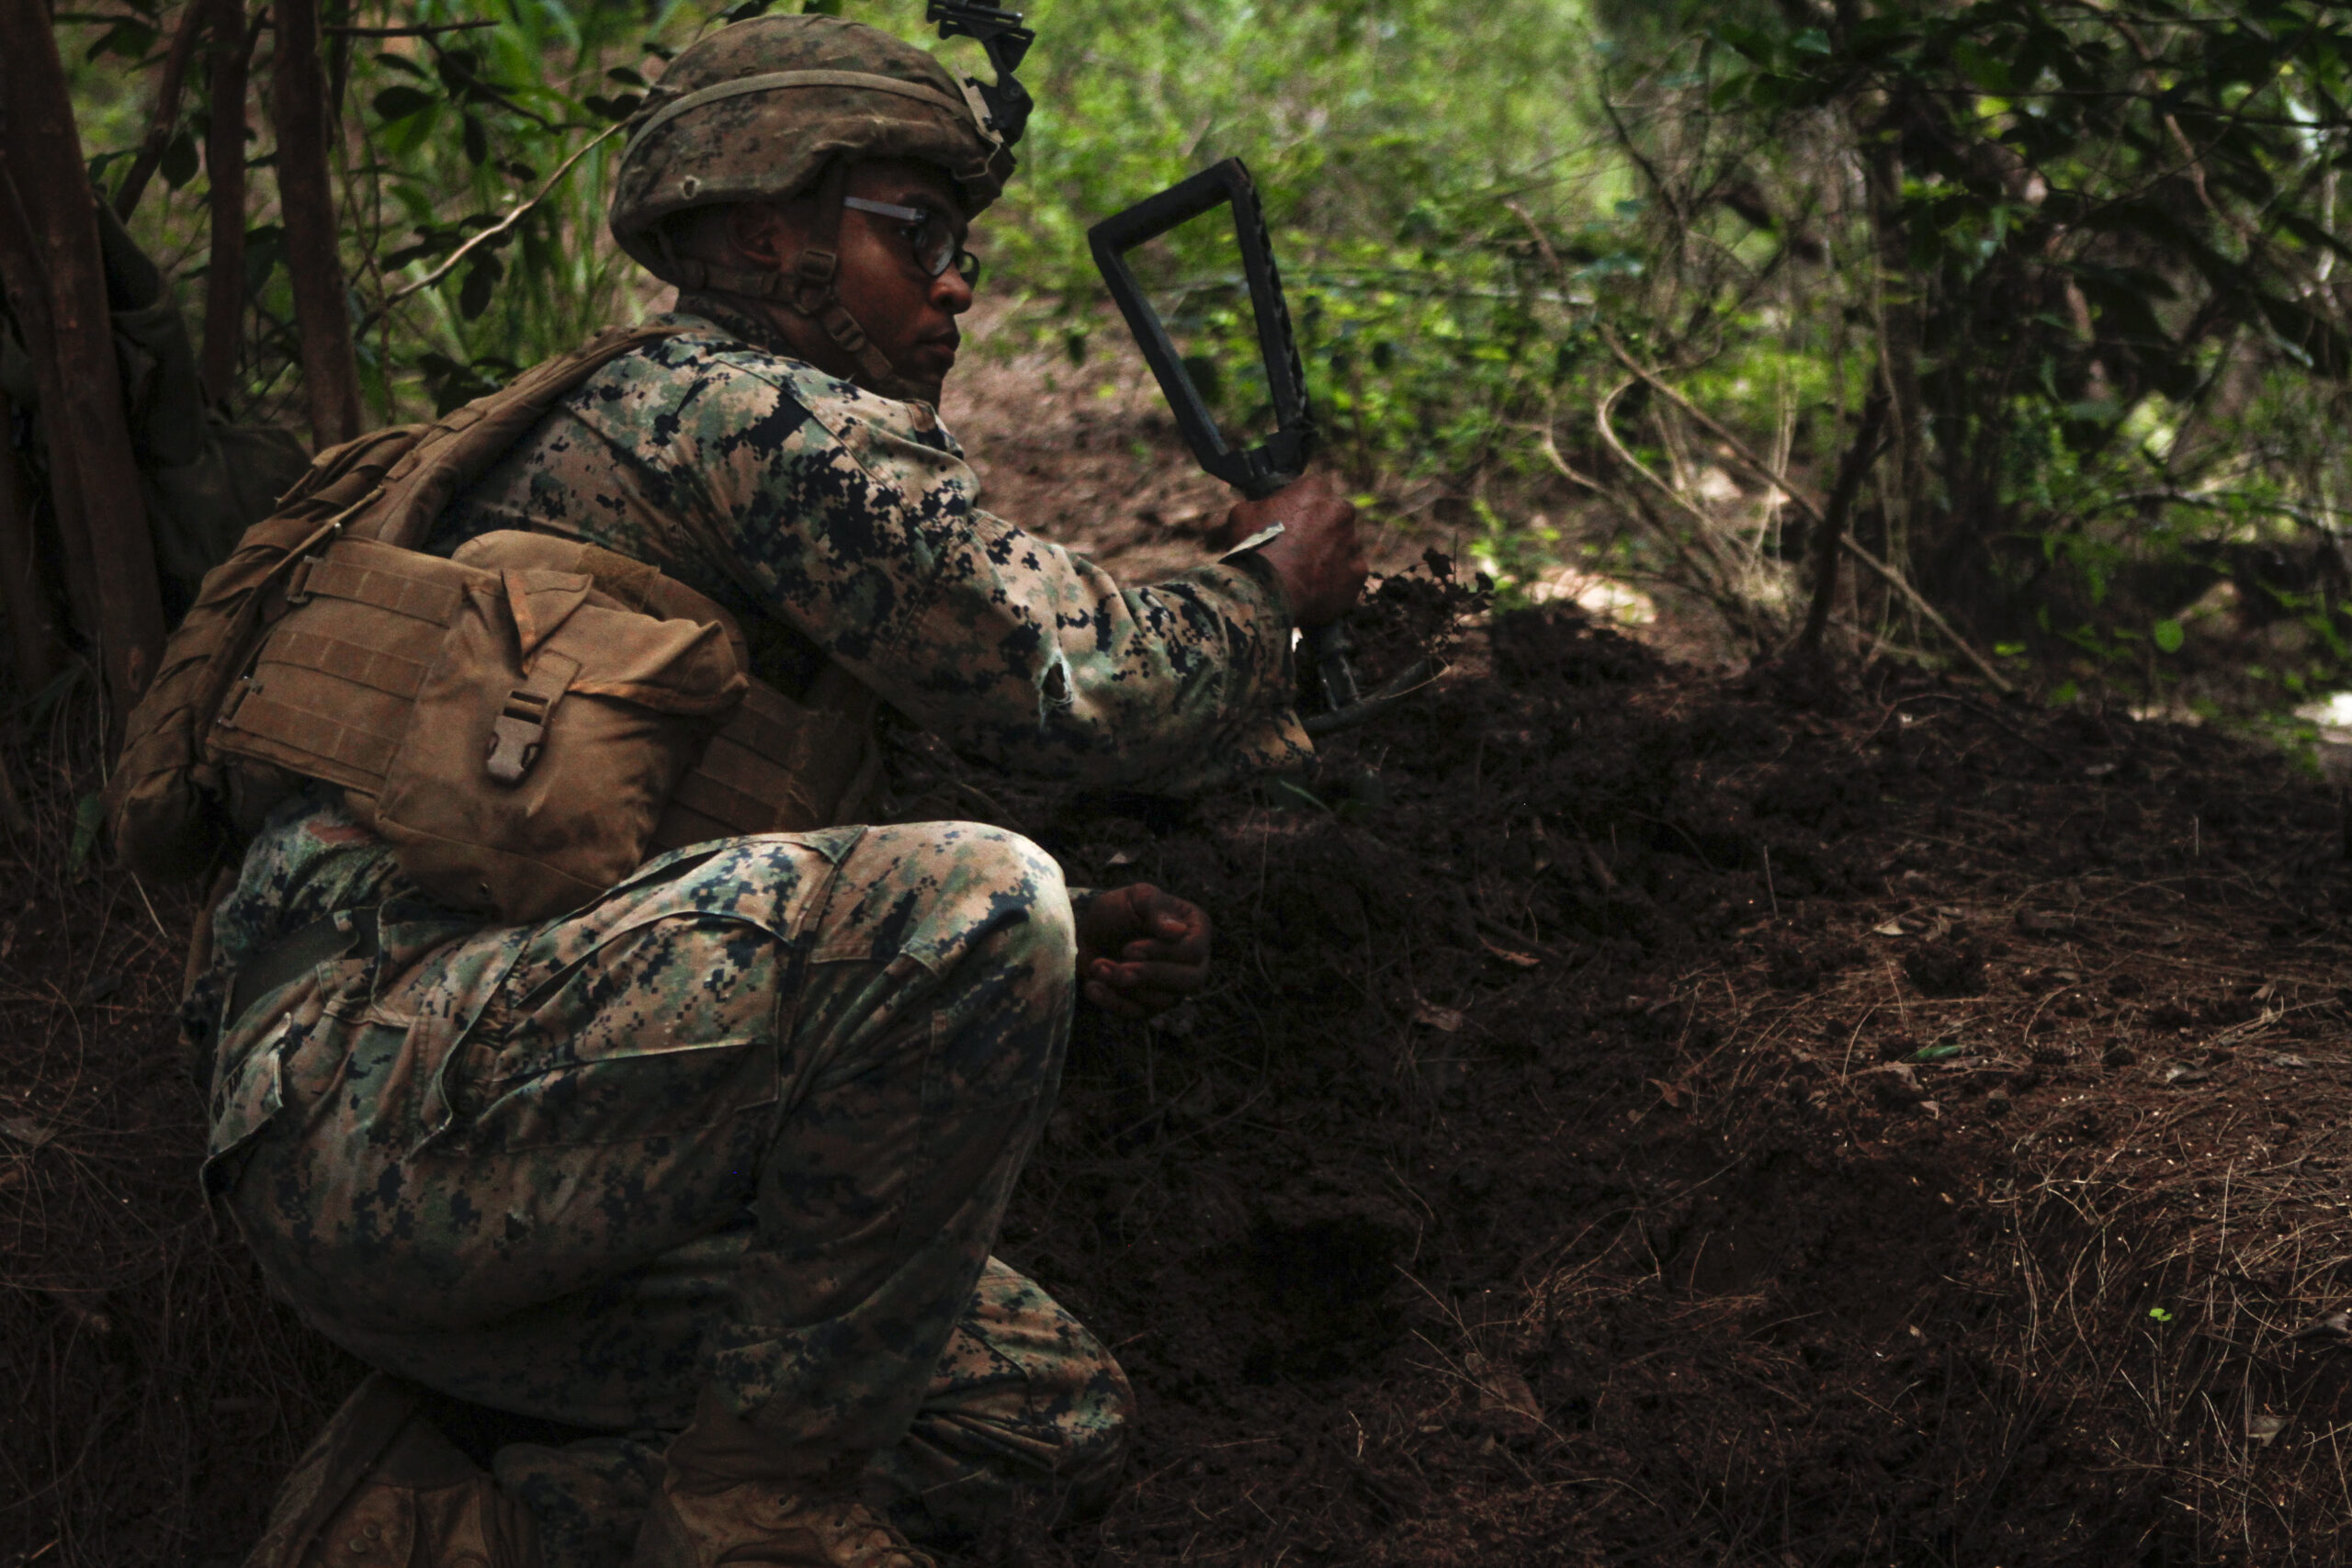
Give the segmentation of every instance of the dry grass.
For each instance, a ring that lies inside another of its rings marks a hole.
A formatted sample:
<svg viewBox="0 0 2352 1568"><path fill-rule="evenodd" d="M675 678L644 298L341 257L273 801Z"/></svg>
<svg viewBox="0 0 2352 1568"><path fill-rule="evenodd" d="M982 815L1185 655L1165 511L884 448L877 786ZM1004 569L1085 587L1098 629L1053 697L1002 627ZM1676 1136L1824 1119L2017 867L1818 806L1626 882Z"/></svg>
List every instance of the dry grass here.
<svg viewBox="0 0 2352 1568"><path fill-rule="evenodd" d="M13 896L0 911L0 1384L13 1391L0 1423L0 1562L80 1565L239 1562L278 1476L322 1417L322 1396L346 1371L267 1300L239 1245L214 1225L196 1189L204 1113L173 1022L195 899L184 890L147 891L123 874L74 856L75 803L95 788L98 714L85 697L62 704L32 746L10 757L32 830L6 835L0 874Z"/></svg>

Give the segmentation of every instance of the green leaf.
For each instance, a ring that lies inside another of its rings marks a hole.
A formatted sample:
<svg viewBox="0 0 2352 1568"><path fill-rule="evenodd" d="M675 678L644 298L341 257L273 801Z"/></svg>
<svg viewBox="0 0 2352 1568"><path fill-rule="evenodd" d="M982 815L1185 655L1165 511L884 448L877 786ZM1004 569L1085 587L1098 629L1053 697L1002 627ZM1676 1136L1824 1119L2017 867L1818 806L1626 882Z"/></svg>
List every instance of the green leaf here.
<svg viewBox="0 0 2352 1568"><path fill-rule="evenodd" d="M463 150L469 164L479 166L488 159L489 152L486 130L479 118L470 113L462 115L462 141Z"/></svg>
<svg viewBox="0 0 2352 1568"><path fill-rule="evenodd" d="M1914 1052L1910 1059L1918 1062L1930 1062L1946 1059L1960 1054L1965 1047L1957 1043L1924 1046Z"/></svg>
<svg viewBox="0 0 2352 1568"><path fill-rule="evenodd" d="M1724 25L1717 29L1717 36L1721 41L1743 56L1760 64L1770 64L1774 54L1772 40L1760 29L1734 25Z"/></svg>
<svg viewBox="0 0 2352 1568"><path fill-rule="evenodd" d="M643 100L642 94L628 93L612 96L587 95L581 101L589 110L608 120L625 120L636 113Z"/></svg>
<svg viewBox="0 0 2352 1568"><path fill-rule="evenodd" d="M136 62L142 59L155 47L160 36L155 28L130 19L119 19L85 51L85 59L94 62L102 54L110 53Z"/></svg>
<svg viewBox="0 0 2352 1568"><path fill-rule="evenodd" d="M2007 62L1972 40L1962 39L1953 46L1953 59L1964 73L1975 85L1996 95L2007 96L2013 91L2012 75Z"/></svg>
<svg viewBox="0 0 2352 1568"><path fill-rule="evenodd" d="M372 104L379 118L388 123L402 120L434 107L440 100L419 89L402 85L394 85L377 93Z"/></svg>
<svg viewBox="0 0 2352 1568"><path fill-rule="evenodd" d="M2156 648L2166 654L2177 652L2183 645L2186 637L2182 624L2177 619L2166 618L2155 622L2151 632L2151 638Z"/></svg>
<svg viewBox="0 0 2352 1568"><path fill-rule="evenodd" d="M460 289L459 312L464 320L472 321L481 317L488 309L494 289L503 272L503 261L486 249L468 265Z"/></svg>
<svg viewBox="0 0 2352 1568"><path fill-rule="evenodd" d="M103 796L95 793L83 795L76 802L74 828L69 847L69 865L77 871L86 863L95 849L104 817Z"/></svg>
<svg viewBox="0 0 2352 1568"><path fill-rule="evenodd" d="M195 137L186 129L182 129L165 143L157 166L158 171L170 187L175 189L183 187L194 177L198 166L198 154Z"/></svg>

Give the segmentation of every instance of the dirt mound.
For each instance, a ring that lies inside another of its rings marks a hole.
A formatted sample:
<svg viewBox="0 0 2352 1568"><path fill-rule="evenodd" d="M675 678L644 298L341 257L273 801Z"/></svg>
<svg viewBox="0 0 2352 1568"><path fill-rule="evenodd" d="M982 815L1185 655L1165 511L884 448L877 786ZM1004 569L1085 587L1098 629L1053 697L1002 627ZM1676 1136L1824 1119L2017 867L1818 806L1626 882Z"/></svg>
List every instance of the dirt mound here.
<svg viewBox="0 0 2352 1568"><path fill-rule="evenodd" d="M1152 1027L1090 1023L1001 1245L1116 1347L1145 1404L1131 1483L1100 1522L979 1543L984 1562L2081 1563L2325 1561L2351 1513L2333 1471L2346 1400L2342 1177L2347 1148L2343 826L2332 797L2268 756L2208 733L2023 707L1891 669L1699 678L1557 608L1475 620L1434 686L1383 720L1334 739L1317 778L1197 805L1024 791L914 745L896 773L899 816L991 817L1037 836L1086 884L1149 879L1206 904L1220 922L1217 988ZM62 832L10 868L36 897L0 918L0 1224L9 1227L0 1343L27 1400L0 1442L1 1548L62 1563L207 1562L242 1546L277 1472L351 1371L273 1312L189 1196L201 1119L166 1024L185 906L146 905L117 873L75 871ZM1394 672L1466 604L1463 587L1423 570L1387 585L1363 636L1369 681Z"/></svg>

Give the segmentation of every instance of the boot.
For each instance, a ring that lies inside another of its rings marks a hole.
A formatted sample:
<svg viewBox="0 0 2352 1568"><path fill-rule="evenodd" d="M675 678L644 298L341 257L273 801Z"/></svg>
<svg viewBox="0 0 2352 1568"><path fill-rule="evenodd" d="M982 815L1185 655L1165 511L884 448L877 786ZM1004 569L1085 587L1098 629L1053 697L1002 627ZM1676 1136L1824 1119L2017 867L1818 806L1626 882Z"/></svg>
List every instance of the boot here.
<svg viewBox="0 0 2352 1568"><path fill-rule="evenodd" d="M935 1568L933 1559L911 1547L905 1536L856 1495L855 1483L864 1467L863 1456L842 1456L811 1472L807 1457L782 1450L705 1389L693 1423L670 1447L662 1484L655 1495L632 1557L632 1568Z"/></svg>
<svg viewBox="0 0 2352 1568"><path fill-rule="evenodd" d="M855 1496L840 1491L797 1490L775 1483L740 1483L716 1492L694 1492L666 1481L649 1512L632 1559L632 1568L934 1568L934 1559L910 1546L904 1536Z"/></svg>
<svg viewBox="0 0 2352 1568"><path fill-rule="evenodd" d="M245 1568L541 1568L533 1518L419 1413L417 1390L400 1380L376 1372L347 1399L295 1468L278 1495L268 1528Z"/></svg>

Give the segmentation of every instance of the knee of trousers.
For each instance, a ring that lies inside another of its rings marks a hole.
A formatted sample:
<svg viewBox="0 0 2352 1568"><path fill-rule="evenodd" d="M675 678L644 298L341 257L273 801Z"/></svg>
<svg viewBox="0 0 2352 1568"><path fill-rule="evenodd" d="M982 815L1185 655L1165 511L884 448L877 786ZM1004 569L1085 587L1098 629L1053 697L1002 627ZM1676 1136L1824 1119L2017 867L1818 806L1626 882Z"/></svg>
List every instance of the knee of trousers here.
<svg viewBox="0 0 2352 1568"><path fill-rule="evenodd" d="M995 963L1024 968L1040 984L1066 992L1074 979L1077 924L1058 863L1037 844L1008 829L967 821L891 825L870 829L846 875L867 884L859 904L879 905L901 891L913 893L930 906L928 944L943 952L982 943L992 949Z"/></svg>

